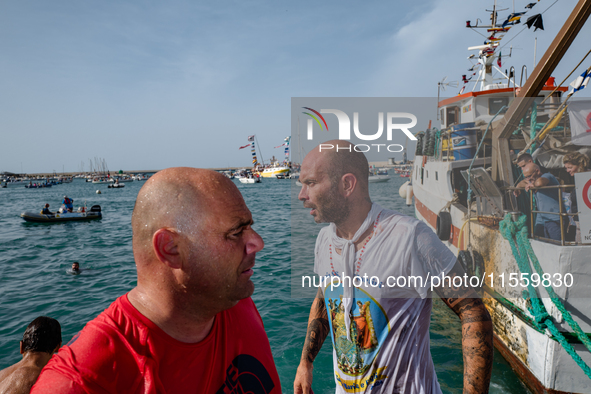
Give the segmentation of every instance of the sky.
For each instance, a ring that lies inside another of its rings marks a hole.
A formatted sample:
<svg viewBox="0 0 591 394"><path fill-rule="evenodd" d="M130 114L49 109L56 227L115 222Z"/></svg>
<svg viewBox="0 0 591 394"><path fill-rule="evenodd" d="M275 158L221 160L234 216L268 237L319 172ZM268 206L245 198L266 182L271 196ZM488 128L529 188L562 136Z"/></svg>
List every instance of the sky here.
<svg viewBox="0 0 591 394"><path fill-rule="evenodd" d="M437 97L437 82L447 76L447 81L459 81L470 66L468 46L481 45L485 39L465 26L466 20L487 22L493 1L475 0L425 1L228 1L205 2L192 0L146 1L26 1L0 3L0 145L0 171L23 172L77 171L89 169L89 159L104 158L110 170L154 170L174 166L212 167L240 167L250 165L249 149L237 150L255 133L263 158L282 157L282 149L275 149L291 131L291 97ZM570 0L540 0L526 16L543 12L545 30L534 32L518 24L501 41L503 56L513 45L512 58L503 58L503 68L516 67L518 80L523 63L530 74L534 67L534 44L536 37L538 61L576 4ZM591 22L586 24L553 74L560 82L591 48L584 38L591 36ZM499 18L503 18L514 8L520 12L529 1L498 0ZM590 55L568 81L591 65ZM447 89L441 96L456 96L460 87ZM591 87L578 93L579 97L591 97Z"/></svg>

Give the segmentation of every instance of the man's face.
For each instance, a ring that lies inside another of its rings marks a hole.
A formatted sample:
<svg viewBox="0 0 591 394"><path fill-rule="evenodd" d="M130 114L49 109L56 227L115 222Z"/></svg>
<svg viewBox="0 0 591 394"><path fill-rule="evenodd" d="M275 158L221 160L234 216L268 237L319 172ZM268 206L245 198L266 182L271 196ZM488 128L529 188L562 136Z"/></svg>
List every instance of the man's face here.
<svg viewBox="0 0 591 394"><path fill-rule="evenodd" d="M532 160L528 159L524 159L517 162L517 164L522 170L526 167L534 164Z"/></svg>
<svg viewBox="0 0 591 394"><path fill-rule="evenodd" d="M300 180L302 187L297 198L302 201L305 208L311 208L310 214L313 216L316 223L340 223L347 215L348 211L346 199L339 193L338 186L338 182L333 183L329 174L326 170L327 166L323 156L317 152L312 151L303 161L300 173Z"/></svg>
<svg viewBox="0 0 591 394"><path fill-rule="evenodd" d="M73 263L72 266L72 270L76 271L79 270L79 264L77 263Z"/></svg>
<svg viewBox="0 0 591 394"><path fill-rule="evenodd" d="M540 175L541 175L539 171L539 167L532 162L530 161L531 165L529 164L523 167L522 170L524 178L529 180L529 181L533 182L538 179Z"/></svg>
<svg viewBox="0 0 591 394"><path fill-rule="evenodd" d="M193 291L202 298L209 299L217 308L226 309L232 307L240 300L251 296L254 290L254 285L251 279L254 272L255 258L257 252L263 249L264 243L261 237L250 227L253 223L252 215L238 191L227 193L217 193L219 198L212 200L207 204L209 209L202 219L200 229L190 233L187 238L189 242L186 263L186 291Z"/></svg>

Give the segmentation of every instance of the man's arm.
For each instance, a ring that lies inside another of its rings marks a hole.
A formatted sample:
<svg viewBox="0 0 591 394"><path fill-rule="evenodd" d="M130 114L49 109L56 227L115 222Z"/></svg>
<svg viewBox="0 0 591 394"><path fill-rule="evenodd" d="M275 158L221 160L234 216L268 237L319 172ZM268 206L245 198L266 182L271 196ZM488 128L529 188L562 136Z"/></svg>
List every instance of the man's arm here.
<svg viewBox="0 0 591 394"><path fill-rule="evenodd" d="M449 282L445 279L444 286L437 288L436 292L449 307L457 314L461 321L462 333L462 345L464 369L464 393L476 393L481 394L488 393L492 369L493 353L493 341L492 320L483 303L474 290L469 287L449 287ZM463 278L464 272L457 261L455 267L446 275L453 279L456 275Z"/></svg>
<svg viewBox="0 0 591 394"><path fill-rule="evenodd" d="M320 350L324 341L329 333L329 325L327 312L323 294L321 289L319 288L317 295L312 305L309 317L307 333L305 341L299 366L298 366L294 383L294 394L305 394L312 393L311 389L313 373L313 362Z"/></svg>

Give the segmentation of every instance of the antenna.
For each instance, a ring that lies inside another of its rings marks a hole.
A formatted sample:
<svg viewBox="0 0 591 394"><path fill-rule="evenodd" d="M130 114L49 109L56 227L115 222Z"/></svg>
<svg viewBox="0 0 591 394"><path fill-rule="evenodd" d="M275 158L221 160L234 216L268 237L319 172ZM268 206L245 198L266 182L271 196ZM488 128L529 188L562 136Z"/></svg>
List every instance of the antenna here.
<svg viewBox="0 0 591 394"><path fill-rule="evenodd" d="M446 76L439 82L438 83L438 89L437 104L439 103L440 95L440 90L441 90L445 91L448 86L454 87L458 87L458 81L454 81L446 82L447 78L447 76ZM437 120L439 120L439 111L437 107Z"/></svg>

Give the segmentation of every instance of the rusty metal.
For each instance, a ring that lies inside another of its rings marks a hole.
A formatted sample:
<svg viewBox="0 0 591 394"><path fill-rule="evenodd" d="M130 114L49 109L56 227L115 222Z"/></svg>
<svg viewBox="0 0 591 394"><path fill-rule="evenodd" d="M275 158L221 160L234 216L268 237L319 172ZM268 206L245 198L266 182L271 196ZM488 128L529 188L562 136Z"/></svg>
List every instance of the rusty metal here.
<svg viewBox="0 0 591 394"><path fill-rule="evenodd" d="M498 217L492 216L478 216L477 219L479 223L490 228L494 229L498 229L499 227L499 222L503 219Z"/></svg>

